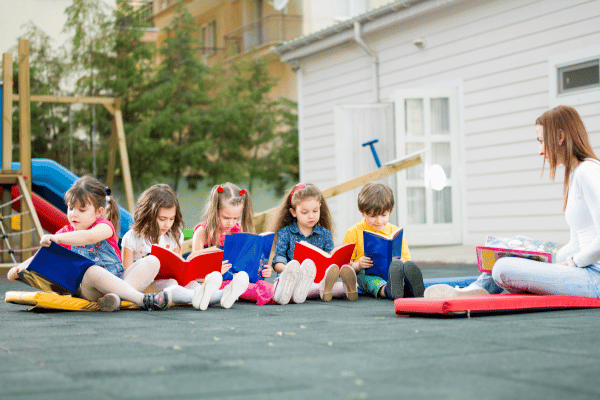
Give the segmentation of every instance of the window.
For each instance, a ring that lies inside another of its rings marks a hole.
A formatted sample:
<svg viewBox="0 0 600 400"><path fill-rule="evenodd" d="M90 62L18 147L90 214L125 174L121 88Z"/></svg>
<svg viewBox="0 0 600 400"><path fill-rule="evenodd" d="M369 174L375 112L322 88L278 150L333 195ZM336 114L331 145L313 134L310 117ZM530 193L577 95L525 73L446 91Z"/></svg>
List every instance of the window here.
<svg viewBox="0 0 600 400"><path fill-rule="evenodd" d="M599 87L600 86L599 73L599 59L589 61L585 62L558 68L558 94L574 92L573 91Z"/></svg>
<svg viewBox="0 0 600 400"><path fill-rule="evenodd" d="M212 20L201 28L201 36L203 45L202 50L202 55L209 56L214 55L217 49L216 42L216 21Z"/></svg>
<svg viewBox="0 0 600 400"><path fill-rule="evenodd" d="M576 106L600 101L600 45L595 47L580 49L571 53L558 55L549 58L548 63L550 106L551 108L562 104L567 105Z"/></svg>
<svg viewBox="0 0 600 400"><path fill-rule="evenodd" d="M408 155L424 149L423 163L400 172L398 176L396 193L399 224L410 231L410 243L414 245L440 245L462 243L461 197L463 180L460 171L460 141L458 105L458 95L456 89L410 89L396 91L395 113L397 156Z"/></svg>

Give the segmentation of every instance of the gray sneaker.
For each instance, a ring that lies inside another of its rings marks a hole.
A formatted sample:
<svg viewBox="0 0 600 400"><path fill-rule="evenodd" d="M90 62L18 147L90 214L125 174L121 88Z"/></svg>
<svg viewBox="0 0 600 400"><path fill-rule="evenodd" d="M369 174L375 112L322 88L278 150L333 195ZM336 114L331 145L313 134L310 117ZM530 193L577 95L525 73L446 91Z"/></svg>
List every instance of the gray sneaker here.
<svg viewBox="0 0 600 400"><path fill-rule="evenodd" d="M108 293L97 300L100 311L107 312L111 312L116 311L120 309L121 301L120 297L113 293Z"/></svg>

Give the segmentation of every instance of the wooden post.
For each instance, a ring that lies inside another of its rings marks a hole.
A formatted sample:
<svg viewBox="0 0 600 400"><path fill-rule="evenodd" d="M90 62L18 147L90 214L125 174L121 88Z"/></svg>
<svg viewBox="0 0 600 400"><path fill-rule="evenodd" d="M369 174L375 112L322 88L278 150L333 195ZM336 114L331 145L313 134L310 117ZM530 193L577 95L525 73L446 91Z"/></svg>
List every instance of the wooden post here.
<svg viewBox="0 0 600 400"><path fill-rule="evenodd" d="M12 120L12 109L13 103L12 99L13 93L13 58L11 53L4 53L2 61L3 63L3 72L2 76L3 84L3 94L2 121L2 171L8 171L12 170L12 151L13 147L12 140L12 131L13 127ZM2 207L2 223L4 226L4 230L7 234L12 232L12 222L9 217L12 213L10 206ZM3 185L2 200L2 204L6 204L12 200L10 185ZM2 251L2 263L13 263L10 254L6 251ZM2 239L0 248L7 250L6 241ZM11 240L9 235L7 241Z"/></svg>
<svg viewBox="0 0 600 400"><path fill-rule="evenodd" d="M30 194L31 191L31 148L30 125L30 80L29 57L29 41L26 39L19 39L18 44L18 53L19 110L19 148L21 171L24 179L25 187ZM32 223L32 219L28 214L23 214L21 218L21 231L25 232L31 229ZM22 249L31 247L32 241L32 236L30 232L21 234L21 243ZM21 201L21 213L26 213L30 211L27 202ZM26 251L22 253L22 261L32 256L31 251Z"/></svg>
<svg viewBox="0 0 600 400"><path fill-rule="evenodd" d="M121 160L122 171L128 210L133 214L135 209L132 182L130 170L124 130L122 117L122 113L120 107L120 99L117 105L115 101L115 120L119 150L119 153Z"/></svg>
<svg viewBox="0 0 600 400"><path fill-rule="evenodd" d="M116 120L113 116L112 122L111 135L109 140L108 159L107 172L106 185L110 188L112 188L114 181L114 175L116 163L116 153L118 145L117 130L116 124Z"/></svg>
<svg viewBox="0 0 600 400"><path fill-rule="evenodd" d="M3 98L2 121L3 126L2 149L2 170L12 170L12 118L13 74L13 61L12 54L8 53L3 53L3 73L2 77L3 83Z"/></svg>

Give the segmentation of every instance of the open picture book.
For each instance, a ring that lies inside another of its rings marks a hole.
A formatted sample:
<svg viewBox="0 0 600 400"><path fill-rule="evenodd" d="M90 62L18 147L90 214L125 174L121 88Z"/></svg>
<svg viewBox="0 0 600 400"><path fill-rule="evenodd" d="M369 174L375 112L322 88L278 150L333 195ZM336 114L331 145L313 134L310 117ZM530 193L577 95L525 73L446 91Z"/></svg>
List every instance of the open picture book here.
<svg viewBox="0 0 600 400"><path fill-rule="evenodd" d="M355 247L354 243L343 245L332 250L331 254L326 252L319 248L305 241L295 242L294 259L301 263L306 259L310 259L315 263L317 272L315 277L314 282L321 282L327 269L330 265L335 264L341 267L342 265L349 264Z"/></svg>
<svg viewBox="0 0 600 400"><path fill-rule="evenodd" d="M389 236L373 232L363 231L364 249L365 256L370 258L373 262L373 266L365 270L366 275L371 275L378 276L386 280L388 279L388 273L390 264L394 257L400 258L402 249L403 229L398 229Z"/></svg>
<svg viewBox="0 0 600 400"><path fill-rule="evenodd" d="M90 266L94 265L93 261L64 247L52 242L49 247L41 247L32 259L28 267L19 273L19 280L39 290L61 294L68 294L73 295L77 293L82 280L85 273Z"/></svg>
<svg viewBox="0 0 600 400"><path fill-rule="evenodd" d="M244 233L234 233L225 235L223 259L233 265L228 273L224 275L224 280L228 280L232 279L234 273L244 271L249 275L250 282L254 283L263 279L261 272L264 266L268 264L269 259L274 240L274 232L265 232L260 234Z"/></svg>
<svg viewBox="0 0 600 400"><path fill-rule="evenodd" d="M516 236L508 238L488 236L486 240L485 246L477 246L476 248L479 271L491 273L495 263L499 258L506 257L518 257L525 258L537 261L551 263L555 261L557 248L557 243L540 240L535 240L522 236Z"/></svg>
<svg viewBox="0 0 600 400"><path fill-rule="evenodd" d="M175 279L181 287L194 280L202 279L208 274L214 271L221 271L223 256L223 251L218 249L206 249L192 253L185 259L179 255L170 250L157 245L153 243L150 255L151 254L155 256L160 260L160 269L158 274L155 279Z"/></svg>

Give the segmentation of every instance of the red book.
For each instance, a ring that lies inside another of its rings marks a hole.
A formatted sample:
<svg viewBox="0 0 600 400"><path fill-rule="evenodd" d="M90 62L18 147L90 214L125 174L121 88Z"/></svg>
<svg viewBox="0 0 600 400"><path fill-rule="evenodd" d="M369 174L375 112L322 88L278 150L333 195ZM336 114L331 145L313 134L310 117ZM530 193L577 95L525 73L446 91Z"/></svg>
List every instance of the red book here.
<svg viewBox="0 0 600 400"><path fill-rule="evenodd" d="M223 250L213 250L191 253L186 260L172 251L153 244L151 254L157 257L160 262L160 269L158 274L155 279L176 279L179 285L184 286L193 280L202 279L208 274L214 271L221 271L223 256Z"/></svg>
<svg viewBox="0 0 600 400"><path fill-rule="evenodd" d="M331 254L328 253L317 247L306 242L302 241L303 242L295 242L294 259L301 263L306 259L310 259L315 263L317 271L314 282L320 282L323 278L328 267L333 264L340 266L347 264L350 264L351 258L354 250L355 244L351 243L341 246L332 250Z"/></svg>

